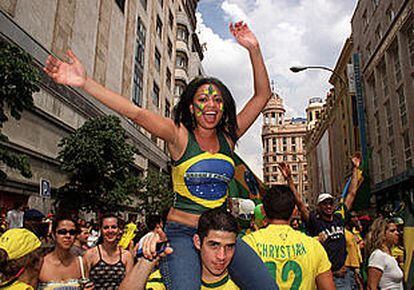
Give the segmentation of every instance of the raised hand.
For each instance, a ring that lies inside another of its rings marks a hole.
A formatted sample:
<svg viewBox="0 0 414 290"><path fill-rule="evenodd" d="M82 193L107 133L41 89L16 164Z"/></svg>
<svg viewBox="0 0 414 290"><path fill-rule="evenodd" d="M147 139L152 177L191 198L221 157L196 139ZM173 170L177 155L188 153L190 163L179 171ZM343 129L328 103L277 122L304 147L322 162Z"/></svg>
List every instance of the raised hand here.
<svg viewBox="0 0 414 290"><path fill-rule="evenodd" d="M85 69L83 65L74 54L70 49L66 53L69 58L69 62L64 62L50 55L48 56L44 70L54 81L60 84L68 85L76 87L84 87L86 80L86 73Z"/></svg>
<svg viewBox="0 0 414 290"><path fill-rule="evenodd" d="M355 168L359 168L360 165L362 160L362 157L360 152L356 152L351 158L352 163L354 167Z"/></svg>
<svg viewBox="0 0 414 290"><path fill-rule="evenodd" d="M284 162L282 162L278 164L278 167L285 179L287 180L291 178L291 170L289 166Z"/></svg>
<svg viewBox="0 0 414 290"><path fill-rule="evenodd" d="M237 41L238 43L244 47L249 50L250 49L257 48L259 47L259 43L256 37L247 25L247 24L242 21L239 21L234 24L230 23L229 27L230 31Z"/></svg>

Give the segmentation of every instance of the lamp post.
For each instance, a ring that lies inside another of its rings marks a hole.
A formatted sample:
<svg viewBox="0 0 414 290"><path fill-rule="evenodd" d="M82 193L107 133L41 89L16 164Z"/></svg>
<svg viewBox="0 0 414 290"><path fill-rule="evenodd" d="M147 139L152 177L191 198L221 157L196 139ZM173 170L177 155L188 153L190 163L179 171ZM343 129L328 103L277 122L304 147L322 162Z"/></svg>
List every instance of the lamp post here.
<svg viewBox="0 0 414 290"><path fill-rule="evenodd" d="M337 76L344 86L348 85L347 84L343 78L336 72L332 69L324 66L292 66L294 67L290 67L290 69L293 73L297 73L308 69L318 69L330 71L333 75Z"/></svg>

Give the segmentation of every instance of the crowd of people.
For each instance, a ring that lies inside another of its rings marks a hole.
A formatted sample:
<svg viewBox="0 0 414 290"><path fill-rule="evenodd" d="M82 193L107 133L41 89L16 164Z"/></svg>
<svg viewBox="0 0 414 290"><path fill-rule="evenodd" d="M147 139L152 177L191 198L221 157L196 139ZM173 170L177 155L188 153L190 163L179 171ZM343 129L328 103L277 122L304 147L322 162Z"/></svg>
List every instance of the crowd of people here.
<svg viewBox="0 0 414 290"><path fill-rule="evenodd" d="M146 215L147 229L145 233L132 219L126 223L115 213L101 213L99 223L87 222L72 215L45 216L33 208L24 212L19 204L7 213L0 238L0 289L177 289L181 290L210 289L364 289L403 289L402 260L395 259L392 254L404 252L399 246L401 239L396 221L381 217L375 219L371 225L363 228L356 213L351 211L361 179L361 157L357 154L351 159L353 170L346 196L336 205L334 196L329 193L321 193L318 198L316 211L311 211L295 188L288 164L280 163L280 169L288 184L267 188L259 206L245 201L243 211L232 214L228 208L228 185L234 174L234 149L238 140L256 120L272 94L266 69L258 41L245 23L230 24L230 31L241 46L247 49L253 70L254 93L240 113L236 114L235 101L226 86L215 78L196 78L188 84L174 110L174 119L167 118L135 105L122 96L100 85L87 75L83 65L72 52L68 52L69 63L49 55L44 71L57 83L81 88L107 106L128 118L152 134L166 141L173 165L171 175L176 200L163 219L158 216Z"/></svg>

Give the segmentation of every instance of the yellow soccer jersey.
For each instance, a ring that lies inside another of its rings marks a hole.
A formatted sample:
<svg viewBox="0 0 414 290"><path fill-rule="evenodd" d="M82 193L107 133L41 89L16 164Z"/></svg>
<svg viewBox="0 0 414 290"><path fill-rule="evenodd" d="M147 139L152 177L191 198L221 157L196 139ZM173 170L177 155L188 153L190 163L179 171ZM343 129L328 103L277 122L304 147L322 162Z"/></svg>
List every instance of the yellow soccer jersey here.
<svg viewBox="0 0 414 290"><path fill-rule="evenodd" d="M280 289L304 289L302 290L316 289L315 279L320 274L330 270L331 266L326 252L320 243L316 240L300 232L293 229L288 225L276 225L270 224L268 227L252 233L243 237L243 240L249 244L263 260L269 271L275 278Z"/></svg>
<svg viewBox="0 0 414 290"><path fill-rule="evenodd" d="M240 288L232 281L228 275L226 275L226 276L219 280L215 282L211 282L209 283L202 281L202 283L201 290L239 290ZM162 276L159 270L157 270L150 275L146 288L148 290L166 290L166 288L162 280Z"/></svg>

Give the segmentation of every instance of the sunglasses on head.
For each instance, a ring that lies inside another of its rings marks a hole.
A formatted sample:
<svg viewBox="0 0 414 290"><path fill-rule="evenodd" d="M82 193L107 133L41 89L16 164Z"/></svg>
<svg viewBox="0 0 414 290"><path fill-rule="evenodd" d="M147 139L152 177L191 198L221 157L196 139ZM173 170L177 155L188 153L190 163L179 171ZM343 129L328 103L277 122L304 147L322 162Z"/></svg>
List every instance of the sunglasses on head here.
<svg viewBox="0 0 414 290"><path fill-rule="evenodd" d="M69 235L73 236L77 234L77 231L74 229L68 230L64 229L60 229L55 232L59 235L65 235L69 233Z"/></svg>

